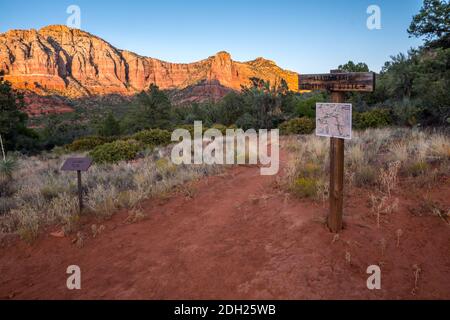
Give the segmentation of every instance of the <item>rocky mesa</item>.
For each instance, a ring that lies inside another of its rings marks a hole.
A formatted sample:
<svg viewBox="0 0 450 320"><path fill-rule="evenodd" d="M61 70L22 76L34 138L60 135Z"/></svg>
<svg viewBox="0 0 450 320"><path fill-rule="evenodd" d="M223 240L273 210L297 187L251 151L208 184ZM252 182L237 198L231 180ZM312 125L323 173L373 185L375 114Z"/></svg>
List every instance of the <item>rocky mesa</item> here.
<svg viewBox="0 0 450 320"><path fill-rule="evenodd" d="M161 89L178 90L200 86L190 92L202 92L210 90L215 96L223 95L229 90L237 90L249 84L252 77L257 77L275 84L284 79L291 90L296 90L298 82L297 73L281 69L274 62L261 58L247 62L234 62L228 52L220 52L204 60L187 64L166 62L154 58L144 57L129 51L117 49L106 41L87 32L59 25L45 27L39 30L11 30L0 35L0 70L4 71L6 80L10 81L15 88L27 90L42 95L56 94L72 98L100 95L114 94L131 95L148 88L151 83L158 85Z"/></svg>

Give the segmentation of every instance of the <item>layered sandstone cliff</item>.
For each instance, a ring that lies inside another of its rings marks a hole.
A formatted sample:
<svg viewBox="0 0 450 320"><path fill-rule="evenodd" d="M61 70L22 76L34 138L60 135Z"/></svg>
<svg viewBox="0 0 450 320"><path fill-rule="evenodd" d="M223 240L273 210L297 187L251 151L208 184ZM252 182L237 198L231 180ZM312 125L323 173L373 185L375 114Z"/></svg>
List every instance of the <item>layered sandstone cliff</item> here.
<svg viewBox="0 0 450 320"><path fill-rule="evenodd" d="M204 87L206 83L219 84L223 87L237 90L249 84L251 76L278 83L283 79L287 81L290 89L297 90L297 73L284 70L271 61L261 58L247 62L234 62L227 52L220 52L202 61L187 64L171 63L152 58L144 57L128 51L119 50L100 38L80 30L58 25L45 27L39 30L11 30L0 35L0 70L5 71L5 79L11 82L14 87L31 91L41 94L58 94L69 97L78 97L94 95L117 94L129 95L147 89L151 83L158 85L161 89L183 89L199 85ZM215 87L214 92L226 92Z"/></svg>

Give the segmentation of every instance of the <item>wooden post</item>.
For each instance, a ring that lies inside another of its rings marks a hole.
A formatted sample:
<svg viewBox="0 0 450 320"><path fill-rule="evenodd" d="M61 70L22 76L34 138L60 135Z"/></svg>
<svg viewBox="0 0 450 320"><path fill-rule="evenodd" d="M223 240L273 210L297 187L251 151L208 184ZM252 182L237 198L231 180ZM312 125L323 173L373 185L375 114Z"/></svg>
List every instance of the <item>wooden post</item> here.
<svg viewBox="0 0 450 320"><path fill-rule="evenodd" d="M330 140L330 175L329 198L329 202L330 210L328 218L328 227L332 232L337 233L342 229L343 207L343 196L344 174L344 139L331 137ZM345 95L344 92L333 91L331 94L332 102L335 103L343 103L345 99Z"/></svg>
<svg viewBox="0 0 450 320"><path fill-rule="evenodd" d="M82 190L81 172L80 170L77 170L78 185L78 189L79 205L79 212L81 213L83 209L83 205Z"/></svg>
<svg viewBox="0 0 450 320"><path fill-rule="evenodd" d="M330 74L303 74L298 76L298 89L310 91L313 90L326 90L331 91L332 103L343 103L345 99L345 92L373 92L375 88L375 73L371 72L345 72L341 70L331 70ZM317 135L326 136L330 136L330 175L329 198L329 206L328 227L332 232L337 233L342 229L343 207L344 164L344 139L334 137L348 137L341 134L331 134L327 131Z"/></svg>

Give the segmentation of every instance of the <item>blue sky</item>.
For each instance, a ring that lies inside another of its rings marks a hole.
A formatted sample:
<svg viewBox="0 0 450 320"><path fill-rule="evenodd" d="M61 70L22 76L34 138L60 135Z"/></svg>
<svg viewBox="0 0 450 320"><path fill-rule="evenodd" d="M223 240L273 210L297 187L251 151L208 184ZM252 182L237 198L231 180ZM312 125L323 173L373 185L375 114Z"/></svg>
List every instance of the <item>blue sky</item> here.
<svg viewBox="0 0 450 320"><path fill-rule="evenodd" d="M247 61L261 56L274 61L281 67L302 73L315 73L326 72L349 60L366 62L373 71L378 71L390 56L421 44L421 40L409 38L406 31L414 14L418 13L422 0L273 0L269 1L263 0L194 0L188 1L176 0L154 1L132 0L50 1L42 0L20 1L0 0L0 33L12 29L37 29L48 24L65 24L68 17L66 10L69 5L78 5L81 10L81 28L106 40L118 48L133 51L139 54L173 62L191 62L203 59L221 50L229 51L235 61ZM369 15L365 12L370 4L377 4L381 9L381 30L370 30L365 26Z"/></svg>

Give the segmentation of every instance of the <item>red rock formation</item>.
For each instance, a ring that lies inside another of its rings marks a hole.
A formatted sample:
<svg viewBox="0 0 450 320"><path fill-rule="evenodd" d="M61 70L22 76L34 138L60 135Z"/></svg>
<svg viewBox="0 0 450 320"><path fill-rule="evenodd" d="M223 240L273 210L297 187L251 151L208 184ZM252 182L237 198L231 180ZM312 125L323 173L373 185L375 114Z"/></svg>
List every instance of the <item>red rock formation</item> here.
<svg viewBox="0 0 450 320"><path fill-rule="evenodd" d="M49 96L40 96L33 93L29 93L24 97L25 111L29 116L34 117L43 115L56 114L69 113L75 110L67 104L61 97Z"/></svg>
<svg viewBox="0 0 450 320"><path fill-rule="evenodd" d="M223 87L239 90L243 86L248 86L250 77L256 77L276 83L285 78L291 90L297 89L297 74L277 67L273 62L261 58L248 62L234 62L228 53L222 52L198 62L186 64L177 64L140 56L134 53L117 49L102 39L83 31L62 26L49 26L38 30L12 30L0 35L0 70L5 70L5 79L11 82L15 88L30 90L41 95L58 94L70 97L80 97L94 95L116 94L129 95L147 89L152 82L162 89L183 89L200 84L204 86L205 82L218 83ZM227 91L214 86L216 95Z"/></svg>

